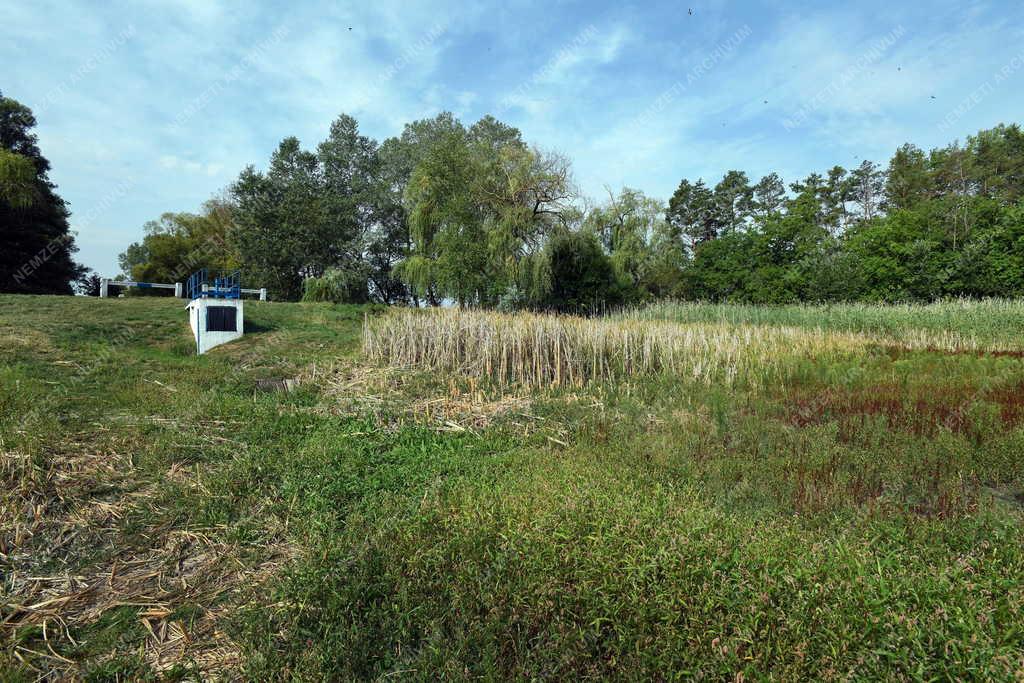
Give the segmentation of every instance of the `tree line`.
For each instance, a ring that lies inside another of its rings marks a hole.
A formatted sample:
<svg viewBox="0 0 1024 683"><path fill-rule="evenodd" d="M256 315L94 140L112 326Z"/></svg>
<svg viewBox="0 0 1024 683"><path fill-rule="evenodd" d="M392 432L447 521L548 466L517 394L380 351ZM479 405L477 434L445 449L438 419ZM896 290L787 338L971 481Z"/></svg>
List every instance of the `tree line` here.
<svg viewBox="0 0 1024 683"><path fill-rule="evenodd" d="M196 269L241 270L248 286L267 286L275 299L427 305L450 303L468 306L586 312L663 297L760 303L929 300L952 296L1021 296L1024 292L1024 135L1018 125L1001 125L929 152L908 143L898 148L885 167L866 160L852 170L838 166L788 184L775 172L753 182L744 171L730 170L717 182L683 179L667 204L627 187L596 201L582 196L573 182L570 159L527 143L519 130L488 115L468 126L448 112L406 124L399 135L379 142L361 134L355 118L341 114L315 149L305 149L295 137L284 138L263 170L251 165L197 213L168 213L144 226L144 239L129 246L118 258L125 276L138 280L178 282ZM24 207L49 203L50 232L43 229L11 261L22 261L61 224L66 234L66 211L44 177L47 167L27 130L34 124L26 107L5 105L0 116L0 203L5 231L29 236L36 229ZM68 256L54 272L65 288L83 272L70 258L74 242L67 238ZM20 117L20 137L9 133L9 109ZM36 160L33 173L12 156Z"/></svg>
<svg viewBox="0 0 1024 683"><path fill-rule="evenodd" d="M407 124L400 135L379 143L360 134L355 118L342 114L315 150L304 150L295 137L283 140L265 171L247 167L221 199L211 201L203 215L169 214L143 242L126 251L125 267L134 270L183 260L173 249L161 255L160 242L170 235L185 236L178 249L186 251L210 234L229 247L217 253L272 290L277 298L437 305L446 302L485 307L589 311L661 297L763 303L843 301L912 301L954 296L1021 296L1024 292L1024 135L1018 125L1002 125L928 152L907 143L897 149L885 168L867 160L851 170L838 166L788 184L775 172L752 182L744 171L730 170L715 184L683 179L666 205L628 187L597 201L581 197L573 182L569 159L525 143L520 131L488 115L468 127L449 113Z"/></svg>
<svg viewBox="0 0 1024 683"><path fill-rule="evenodd" d="M928 153L909 143L898 148L884 169L867 160L851 171L837 165L823 175L815 173L786 187L775 173L752 186L742 172L730 171L714 189L684 180L670 200L666 214L674 236L686 244L687 259L673 293L688 298L769 303L844 301L918 301L949 297L1021 296L1024 291L1024 137L1018 125L1000 125Z"/></svg>

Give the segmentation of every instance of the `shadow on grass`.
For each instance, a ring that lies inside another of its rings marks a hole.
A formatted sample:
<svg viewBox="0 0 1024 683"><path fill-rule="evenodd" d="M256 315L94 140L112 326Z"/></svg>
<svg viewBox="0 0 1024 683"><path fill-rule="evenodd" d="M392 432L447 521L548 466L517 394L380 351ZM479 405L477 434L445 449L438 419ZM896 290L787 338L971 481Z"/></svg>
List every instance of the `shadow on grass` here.
<svg viewBox="0 0 1024 683"><path fill-rule="evenodd" d="M277 326L254 322L250 320L246 319L243 324L243 330L244 334L250 334L268 332L277 329Z"/></svg>

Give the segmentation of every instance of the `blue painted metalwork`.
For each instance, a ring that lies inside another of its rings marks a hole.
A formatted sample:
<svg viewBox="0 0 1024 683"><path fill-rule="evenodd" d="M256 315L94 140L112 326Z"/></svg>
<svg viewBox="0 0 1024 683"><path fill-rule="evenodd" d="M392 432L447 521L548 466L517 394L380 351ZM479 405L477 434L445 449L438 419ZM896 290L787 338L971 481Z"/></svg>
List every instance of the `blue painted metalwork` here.
<svg viewBox="0 0 1024 683"><path fill-rule="evenodd" d="M206 298L241 299L240 273L238 270L228 274L214 277L211 282L206 269L201 269L190 276L187 283L187 294L190 299Z"/></svg>
<svg viewBox="0 0 1024 683"><path fill-rule="evenodd" d="M217 298L230 299L240 299L241 295L240 278L240 271L236 271L214 279L214 285L210 295Z"/></svg>
<svg viewBox="0 0 1024 683"><path fill-rule="evenodd" d="M187 282L187 297L192 300L202 297L203 293L203 285L206 284L207 277L207 273L206 269L202 269L191 274Z"/></svg>

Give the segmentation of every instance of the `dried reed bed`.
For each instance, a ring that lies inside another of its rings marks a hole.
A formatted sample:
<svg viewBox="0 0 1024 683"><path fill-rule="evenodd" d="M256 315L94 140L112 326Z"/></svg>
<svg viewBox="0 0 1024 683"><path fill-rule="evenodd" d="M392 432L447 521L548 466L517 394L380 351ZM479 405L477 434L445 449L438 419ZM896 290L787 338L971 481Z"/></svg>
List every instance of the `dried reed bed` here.
<svg viewBox="0 0 1024 683"><path fill-rule="evenodd" d="M84 574L59 573L49 576L12 576L15 590L6 596L6 616L0 626L0 635L18 640L20 630L41 629L42 641L29 646L16 646L13 655L38 673L40 680L62 680L79 678L83 662L69 659L59 653L76 644L73 633L85 625L94 623L110 610L127 605L137 612L139 623L148 632L138 651L155 671L167 671L177 664L193 663L207 675L228 674L237 668L240 660L238 648L222 629L229 608L215 605L226 596L245 593L251 586L277 570L285 560L281 554L254 569L239 563L237 549L197 533L178 531L169 533L162 546L143 553L122 553L110 564ZM176 610L183 606L195 606L192 617L185 619ZM40 662L46 662L45 670L38 667Z"/></svg>
<svg viewBox="0 0 1024 683"><path fill-rule="evenodd" d="M688 377L701 382L745 383L755 387L781 379L788 362L795 358L845 353L861 347L866 341L858 335L822 330L706 323L684 324L655 320L614 320L520 313L513 315L460 309L400 310L364 321L363 350L369 360L394 366L407 366L487 378L501 387L518 386L531 388L580 387L591 382L663 374Z"/></svg>

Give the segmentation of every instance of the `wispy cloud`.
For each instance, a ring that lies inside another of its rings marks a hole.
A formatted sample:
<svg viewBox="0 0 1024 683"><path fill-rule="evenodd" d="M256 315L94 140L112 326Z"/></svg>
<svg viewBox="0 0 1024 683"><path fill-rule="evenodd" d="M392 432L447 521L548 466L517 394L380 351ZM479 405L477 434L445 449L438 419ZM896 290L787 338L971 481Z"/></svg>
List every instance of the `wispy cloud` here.
<svg viewBox="0 0 1024 683"><path fill-rule="evenodd" d="M223 164L212 162L203 162L179 158L173 155L164 155L159 158L159 163L162 168L173 170L183 171L189 173L197 173L209 176L215 176L223 170Z"/></svg>
<svg viewBox="0 0 1024 683"><path fill-rule="evenodd" d="M588 86L598 76L597 69L614 62L628 41L629 33L625 26L618 25L603 29L592 23L584 26L566 40L553 47L546 61L502 93L497 103L496 113L503 114L513 108L519 108L534 116L542 115L559 99L564 101Z"/></svg>

